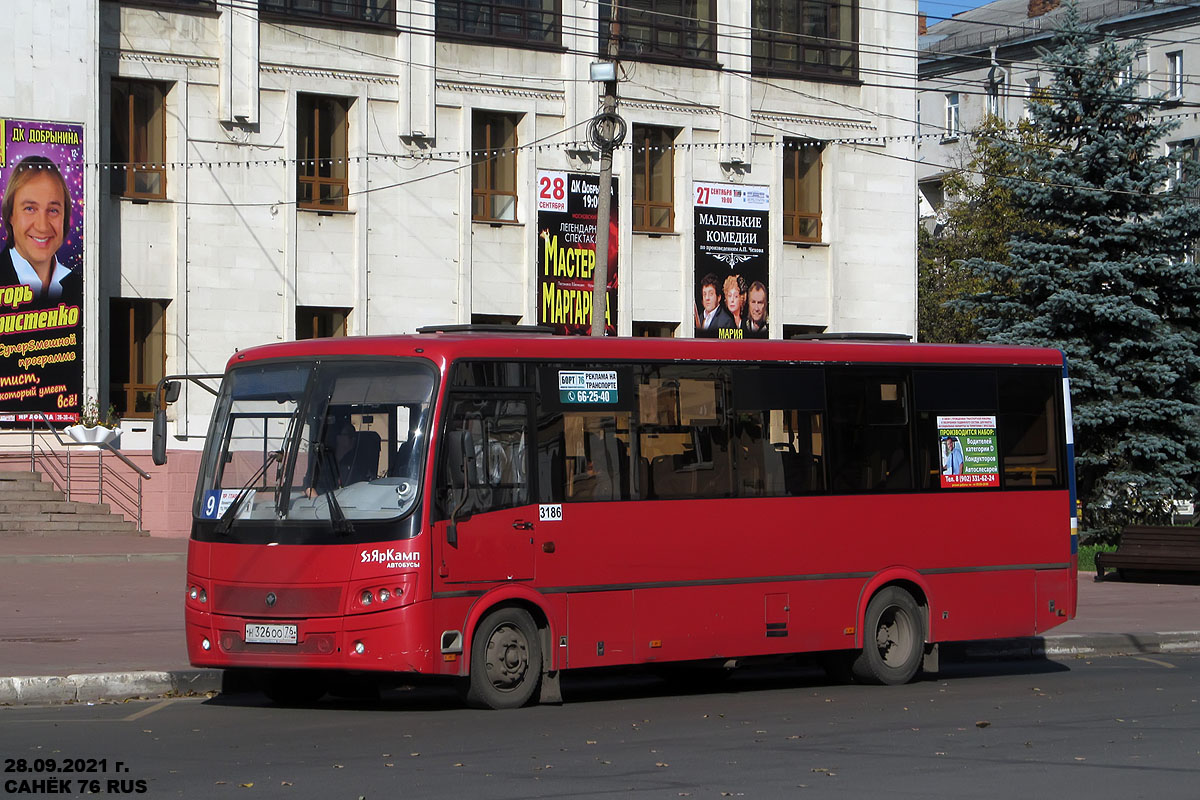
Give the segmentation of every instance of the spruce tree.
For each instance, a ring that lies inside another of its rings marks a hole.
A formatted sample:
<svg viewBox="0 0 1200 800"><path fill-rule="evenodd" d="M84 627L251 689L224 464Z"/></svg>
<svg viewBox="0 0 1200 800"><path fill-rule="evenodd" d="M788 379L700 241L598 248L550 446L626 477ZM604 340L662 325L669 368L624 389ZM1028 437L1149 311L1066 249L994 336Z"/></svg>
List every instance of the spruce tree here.
<svg viewBox="0 0 1200 800"><path fill-rule="evenodd" d="M1038 224L1027 217L1024 208L1014 203L1010 178L1028 176L1023 172L1029 159L1013 157L1014 145L1018 151L1034 146L1036 132L1026 120L1009 126L995 116L989 116L968 138L961 168L947 175L943 184L946 199L939 213L940 225L935 235L922 228L918 229L918 337L924 342L971 342L979 340L975 311L952 302L966 295L973 295L992 288L990 281L965 266L966 259L977 258L998 261L1008 261L1008 242L1014 233Z"/></svg>
<svg viewBox="0 0 1200 800"><path fill-rule="evenodd" d="M1190 253L1200 228L1197 182L1187 175L1174 180L1176 163L1161 153L1162 142L1177 123L1152 115L1160 99L1138 99L1133 81L1124 80L1137 46L1121 47L1081 23L1073 3L1069 5L1045 64L1054 78L1043 95L1028 104L1040 145L1030 150L1007 144L1037 180L1010 180L1014 200L1037 223L1012 237L1007 260L971 259L968 264L996 287L969 300L981 333L988 341L1056 347L1065 351L1071 378L1078 493L1083 506L1085 528L1112 536L1124 523L1162 521L1169 515L1171 499L1191 498L1200 466L1200 436L1197 432L1197 387L1200 376L1200 273Z"/></svg>

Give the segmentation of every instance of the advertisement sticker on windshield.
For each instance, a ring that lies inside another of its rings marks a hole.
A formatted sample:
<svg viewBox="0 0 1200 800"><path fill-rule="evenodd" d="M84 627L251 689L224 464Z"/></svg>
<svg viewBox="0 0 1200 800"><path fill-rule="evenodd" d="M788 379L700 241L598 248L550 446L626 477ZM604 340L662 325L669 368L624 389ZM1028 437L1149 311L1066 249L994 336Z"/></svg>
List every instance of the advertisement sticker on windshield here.
<svg viewBox="0 0 1200 800"><path fill-rule="evenodd" d="M609 404L618 402L618 384L616 371L558 371L558 378L560 402L574 404L602 403Z"/></svg>

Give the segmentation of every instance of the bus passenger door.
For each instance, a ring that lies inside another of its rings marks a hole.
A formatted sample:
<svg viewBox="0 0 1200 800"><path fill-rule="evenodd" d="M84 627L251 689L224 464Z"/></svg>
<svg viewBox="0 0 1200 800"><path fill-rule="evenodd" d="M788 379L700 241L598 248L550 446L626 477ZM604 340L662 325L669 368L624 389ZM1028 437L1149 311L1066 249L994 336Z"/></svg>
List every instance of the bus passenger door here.
<svg viewBox="0 0 1200 800"><path fill-rule="evenodd" d="M438 572L449 583L532 579L534 572L533 528L539 515L530 486L532 443L530 436L532 397L524 393L490 396L455 394L450 398L439 460L436 521L432 529L443 554Z"/></svg>

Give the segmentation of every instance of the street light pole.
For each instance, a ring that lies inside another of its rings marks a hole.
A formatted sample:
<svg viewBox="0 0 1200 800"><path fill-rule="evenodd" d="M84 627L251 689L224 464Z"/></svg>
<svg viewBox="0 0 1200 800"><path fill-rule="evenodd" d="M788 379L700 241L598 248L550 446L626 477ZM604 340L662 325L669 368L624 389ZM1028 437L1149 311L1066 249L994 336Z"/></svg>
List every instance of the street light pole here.
<svg viewBox="0 0 1200 800"><path fill-rule="evenodd" d="M595 264L593 272L592 321L591 336L604 337L606 330L609 234L611 211L611 198L613 149L618 142L618 130L621 122L616 113L617 93L616 64L619 47L617 37L619 33L618 10L620 0L610 0L611 10L607 49L613 71L604 82L604 93L601 112L593 121L593 141L600 147L600 165L595 244Z"/></svg>

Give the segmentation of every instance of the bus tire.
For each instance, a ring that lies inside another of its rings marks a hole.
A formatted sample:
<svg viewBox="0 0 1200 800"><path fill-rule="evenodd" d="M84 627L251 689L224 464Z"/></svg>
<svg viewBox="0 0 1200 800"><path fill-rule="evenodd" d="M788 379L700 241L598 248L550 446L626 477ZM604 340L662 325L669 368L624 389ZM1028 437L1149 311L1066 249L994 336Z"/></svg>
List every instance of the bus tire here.
<svg viewBox="0 0 1200 800"><path fill-rule="evenodd" d="M529 613L520 608L504 607L487 614L477 628L471 647L471 662L466 700L470 705L481 708L508 709L524 706L534 697L541 677L542 660L540 640L536 626Z"/></svg>
<svg viewBox="0 0 1200 800"><path fill-rule="evenodd" d="M259 684L262 692L271 700L278 705L286 707L313 705L327 694L329 687L328 675L312 670L294 670L280 669L264 671L260 676Z"/></svg>
<svg viewBox="0 0 1200 800"><path fill-rule="evenodd" d="M889 586L877 593L867 606L864 628L864 649L854 660L852 670L855 678L862 683L894 685L907 683L916 675L921 665L924 647L924 626L920 610L916 602L908 592L896 586Z"/></svg>

